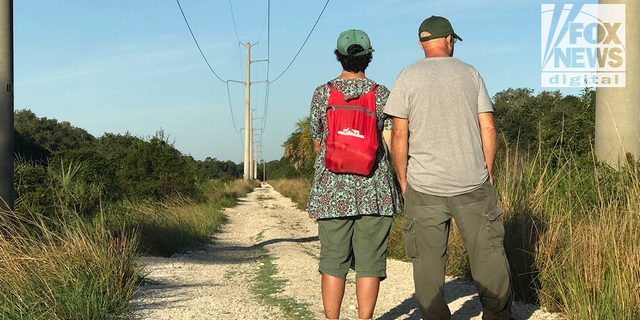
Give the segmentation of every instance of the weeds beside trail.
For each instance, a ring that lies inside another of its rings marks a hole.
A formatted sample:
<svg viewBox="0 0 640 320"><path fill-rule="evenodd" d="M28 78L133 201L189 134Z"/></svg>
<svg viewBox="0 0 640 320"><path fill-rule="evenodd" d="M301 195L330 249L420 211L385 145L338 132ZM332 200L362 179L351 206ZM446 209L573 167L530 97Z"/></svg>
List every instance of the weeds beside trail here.
<svg viewBox="0 0 640 320"><path fill-rule="evenodd" d="M76 214L75 208L83 208L82 198L77 194L84 194L70 175L67 186L71 191L51 189L54 194L46 195L55 199L52 210L57 215L49 216L27 210L12 212L0 212L0 319L95 319L116 318L125 314L129 308L128 301L136 291L142 268L135 263L139 253L148 253L168 256L185 248L207 241L225 220L222 207L234 206L237 198L245 195L256 186L256 182L242 181L210 181L200 185L206 200L198 202L185 197L174 196L161 203L134 201L100 204L100 210L90 218Z"/></svg>
<svg viewBox="0 0 640 320"><path fill-rule="evenodd" d="M237 199L244 196L256 186L258 182L239 180L225 182L221 181L210 181L201 185L202 192L207 198L206 202L198 203L185 197L175 197L158 204L130 203L119 204L111 208L107 224L111 228L123 227L139 234L140 242L140 249L143 254L158 255L168 257L186 247L205 243L210 240L211 234L217 231L221 224L225 222L226 218L220 209L224 207L231 207L235 205Z"/></svg>
<svg viewBox="0 0 640 320"><path fill-rule="evenodd" d="M259 259L260 263L257 274L253 279L251 290L259 300L263 304L280 308L283 314L293 319L313 319L313 315L308 308L309 303L301 303L290 297L282 297L277 294L283 291L283 287L287 280L273 278L278 273L276 265L274 263L275 258L269 255L269 251L261 245ZM262 241L264 230L256 236L256 241Z"/></svg>
<svg viewBox="0 0 640 320"><path fill-rule="evenodd" d="M21 215L11 212L0 213L0 295L2 299L0 303L0 319L102 319L109 315L121 315L128 309L128 300L135 292L140 270L135 263L137 251L137 237L125 231L114 235L101 225L94 226L79 219L60 221L53 221L37 214L27 214Z"/></svg>
<svg viewBox="0 0 640 320"><path fill-rule="evenodd" d="M297 178L299 179L287 179L273 180L268 182L273 188L284 196L290 198L295 203L300 210L305 210L311 187L311 179Z"/></svg>
<svg viewBox="0 0 640 320"><path fill-rule="evenodd" d="M506 231L504 243L512 271L514 292L519 300L538 304L551 310L563 312L571 319L640 319L640 178L638 165L632 161L618 172L583 156L579 157L561 150L539 151L530 155L513 150L502 154L496 163L495 184L500 207L504 210L503 221ZM453 276L471 276L467 254L454 222L452 223L447 262L447 273ZM300 179L269 182L286 197L294 193L293 199L302 209L306 204L305 193L309 188L309 181ZM404 253L402 231L400 227L401 215L397 215L390 234L389 257L408 260Z"/></svg>

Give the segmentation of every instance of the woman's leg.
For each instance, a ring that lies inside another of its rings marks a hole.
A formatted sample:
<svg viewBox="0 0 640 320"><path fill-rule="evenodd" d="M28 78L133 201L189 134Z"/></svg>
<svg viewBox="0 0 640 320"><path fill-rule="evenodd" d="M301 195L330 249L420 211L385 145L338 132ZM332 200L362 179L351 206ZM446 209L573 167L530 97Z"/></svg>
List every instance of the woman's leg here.
<svg viewBox="0 0 640 320"><path fill-rule="evenodd" d="M323 273L321 282L323 303L324 304L325 316L328 319L339 319L341 303L343 298L345 287L345 281L339 278Z"/></svg>
<svg viewBox="0 0 640 320"><path fill-rule="evenodd" d="M386 278L386 262L388 239L389 232L393 218L386 216L360 216L356 221L354 225L354 234L352 239L356 276L356 292L358 303L358 311L360 319L371 319L373 315L379 289L379 284L382 279Z"/></svg>
<svg viewBox="0 0 640 320"><path fill-rule="evenodd" d="M370 319L372 318L378 295L379 290L380 278L378 277L362 277L356 279L356 293L358 305L358 314L360 319Z"/></svg>
<svg viewBox="0 0 640 320"><path fill-rule="evenodd" d="M338 319L340 314L340 308L344 293L345 287L345 278L347 274L353 258L351 242L353 232L354 218L333 218L318 220L318 232L321 245L321 249L319 265L319 270L322 275L321 283L323 303L325 310L325 315L327 319Z"/></svg>

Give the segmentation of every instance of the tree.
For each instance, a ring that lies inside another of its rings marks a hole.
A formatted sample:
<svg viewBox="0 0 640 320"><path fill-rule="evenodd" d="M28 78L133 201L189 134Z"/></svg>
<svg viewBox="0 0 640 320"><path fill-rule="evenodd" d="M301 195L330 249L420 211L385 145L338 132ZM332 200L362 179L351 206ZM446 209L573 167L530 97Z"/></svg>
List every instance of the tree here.
<svg viewBox="0 0 640 320"><path fill-rule="evenodd" d="M32 160L39 160L44 161L56 151L82 148L91 146L96 139L90 134L86 130L72 126L69 122L59 122L55 119L39 118L29 110L21 110L14 113L14 118L15 142L14 147L15 153L24 158Z"/></svg>

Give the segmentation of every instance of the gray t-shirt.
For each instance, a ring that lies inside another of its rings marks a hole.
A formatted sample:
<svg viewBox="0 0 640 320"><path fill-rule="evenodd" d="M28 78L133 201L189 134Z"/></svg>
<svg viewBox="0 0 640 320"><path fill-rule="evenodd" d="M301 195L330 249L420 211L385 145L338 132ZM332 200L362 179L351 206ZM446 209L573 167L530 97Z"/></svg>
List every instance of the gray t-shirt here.
<svg viewBox="0 0 640 320"><path fill-rule="evenodd" d="M386 114L396 117L408 119L409 137L407 182L413 189L426 194L449 197L467 193L480 187L489 178L482 148L482 143L477 113L494 112L486 87L482 78L474 67L456 58L448 57L435 57L422 59L403 69L393 87L384 110Z"/></svg>

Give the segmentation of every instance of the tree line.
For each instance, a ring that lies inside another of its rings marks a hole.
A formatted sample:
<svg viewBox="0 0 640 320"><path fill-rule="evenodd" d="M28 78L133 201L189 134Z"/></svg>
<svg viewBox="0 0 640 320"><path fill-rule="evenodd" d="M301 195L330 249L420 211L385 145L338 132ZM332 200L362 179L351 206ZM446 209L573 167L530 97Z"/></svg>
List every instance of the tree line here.
<svg viewBox="0 0 640 320"><path fill-rule="evenodd" d="M192 156L181 153L161 130L154 135L146 138L134 136L129 133L121 134L106 133L97 138L83 129L73 126L69 122L37 117L34 113L28 110L15 111L14 126L14 151L16 156L15 187L18 207L26 207L37 212L45 212L54 208L51 204L61 198L65 198L69 201L83 204L82 212L94 212L100 201L112 202L127 199L159 201L175 195L182 195L196 200L202 197L201 192L196 183L212 179L232 180L243 176L243 165L208 157L204 160L195 160ZM68 195L60 195L50 190L67 190Z"/></svg>
<svg viewBox="0 0 640 320"><path fill-rule="evenodd" d="M592 149L595 132L595 92L589 88L584 89L579 96L569 95L563 96L560 91L545 91L535 94L533 89L525 88L509 89L498 92L493 96L494 118L502 147L514 147L523 152L535 152L539 148L544 152L551 152L554 148L563 150L581 157L588 157ZM297 123L295 129L283 144L285 151L284 156L279 160L267 162L267 175L268 179L293 178L312 178L314 169L315 156L309 130L309 118L305 117Z"/></svg>

